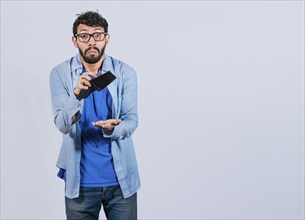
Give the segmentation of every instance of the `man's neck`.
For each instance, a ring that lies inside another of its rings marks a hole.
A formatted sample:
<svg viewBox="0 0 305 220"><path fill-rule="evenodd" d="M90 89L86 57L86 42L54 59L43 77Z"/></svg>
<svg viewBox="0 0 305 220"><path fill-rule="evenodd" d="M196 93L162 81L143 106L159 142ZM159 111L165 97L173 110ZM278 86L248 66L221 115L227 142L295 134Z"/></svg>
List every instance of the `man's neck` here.
<svg viewBox="0 0 305 220"><path fill-rule="evenodd" d="M91 64L85 62L81 56L80 58L83 65L86 70L96 74L97 73L99 72L102 66L102 64L104 60L104 54L99 61L97 63Z"/></svg>

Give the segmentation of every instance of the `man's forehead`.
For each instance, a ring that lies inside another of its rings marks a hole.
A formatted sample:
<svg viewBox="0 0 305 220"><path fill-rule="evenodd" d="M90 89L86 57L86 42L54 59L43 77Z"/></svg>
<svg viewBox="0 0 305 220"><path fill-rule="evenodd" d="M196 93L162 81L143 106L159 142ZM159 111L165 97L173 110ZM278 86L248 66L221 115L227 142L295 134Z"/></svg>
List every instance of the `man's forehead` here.
<svg viewBox="0 0 305 220"><path fill-rule="evenodd" d="M81 23L78 27L78 32L87 31L93 31L97 30L104 31L104 28L102 27L95 27L89 26L82 24Z"/></svg>

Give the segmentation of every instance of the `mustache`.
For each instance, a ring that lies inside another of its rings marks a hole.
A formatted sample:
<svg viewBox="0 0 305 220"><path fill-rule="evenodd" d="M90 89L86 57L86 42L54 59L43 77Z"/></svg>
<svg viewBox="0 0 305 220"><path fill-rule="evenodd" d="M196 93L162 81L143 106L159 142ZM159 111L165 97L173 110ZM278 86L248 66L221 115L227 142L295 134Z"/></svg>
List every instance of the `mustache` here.
<svg viewBox="0 0 305 220"><path fill-rule="evenodd" d="M90 47L86 49L84 53L86 54L89 50L94 49L98 51L100 54L100 50L96 47Z"/></svg>

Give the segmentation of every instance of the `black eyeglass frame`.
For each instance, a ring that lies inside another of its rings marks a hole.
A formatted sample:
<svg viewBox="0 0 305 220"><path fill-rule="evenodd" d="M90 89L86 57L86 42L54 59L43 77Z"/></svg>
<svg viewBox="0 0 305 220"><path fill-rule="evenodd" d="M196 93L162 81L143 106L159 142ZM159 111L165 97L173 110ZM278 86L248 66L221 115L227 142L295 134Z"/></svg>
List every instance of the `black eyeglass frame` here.
<svg viewBox="0 0 305 220"><path fill-rule="evenodd" d="M79 41L83 43L88 43L90 40L92 36L93 38L96 42L98 42L103 41L108 33L109 32L95 32L91 34L89 33L80 33L73 36L77 38L78 38ZM89 39L86 41L84 41L80 40L79 35L81 35L84 34L89 35ZM100 34L104 35L104 38L101 40L96 40L94 37L95 34Z"/></svg>

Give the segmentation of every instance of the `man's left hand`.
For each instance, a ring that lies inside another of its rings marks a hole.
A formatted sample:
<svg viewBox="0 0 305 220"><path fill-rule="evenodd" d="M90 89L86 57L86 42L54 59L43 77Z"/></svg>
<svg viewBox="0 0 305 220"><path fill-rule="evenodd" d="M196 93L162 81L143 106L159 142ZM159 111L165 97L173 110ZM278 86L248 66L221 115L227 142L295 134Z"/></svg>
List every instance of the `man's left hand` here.
<svg viewBox="0 0 305 220"><path fill-rule="evenodd" d="M121 119L109 119L107 120L101 120L96 122L92 122L92 125L98 127L102 129L106 129L110 131L112 131L113 130L115 126L119 125L121 121Z"/></svg>

